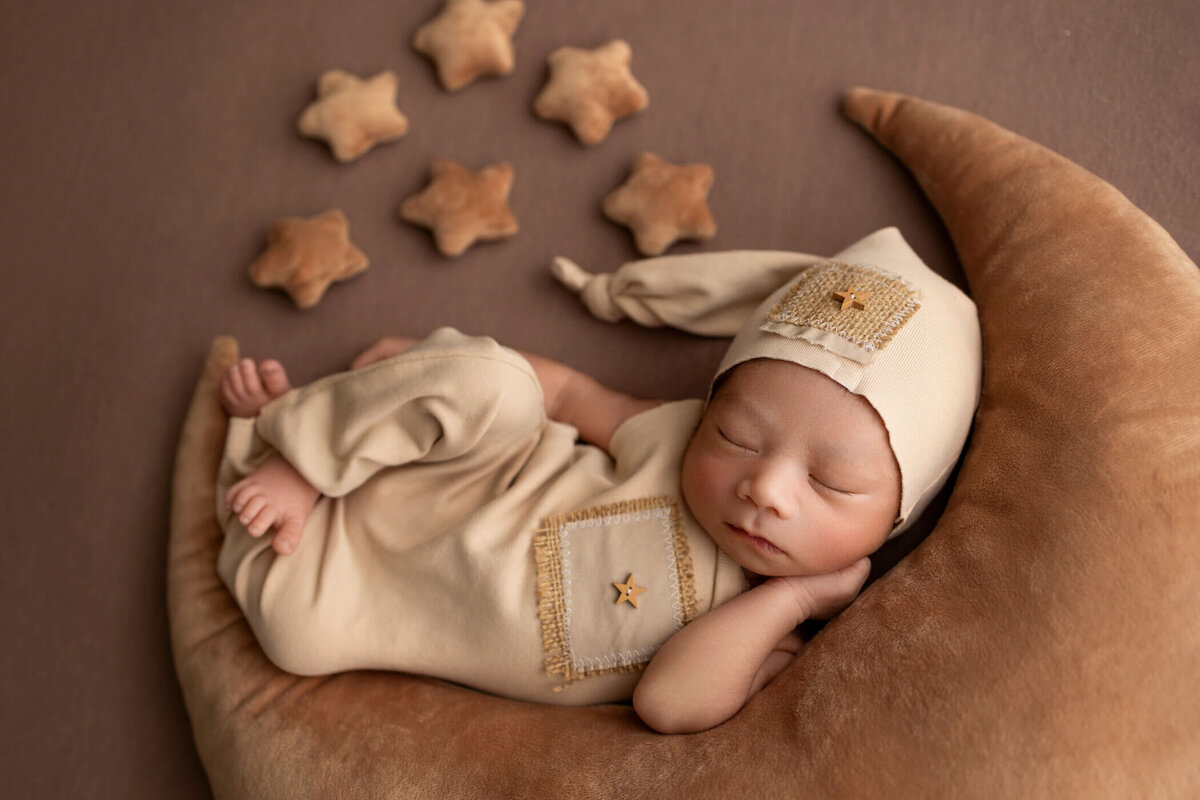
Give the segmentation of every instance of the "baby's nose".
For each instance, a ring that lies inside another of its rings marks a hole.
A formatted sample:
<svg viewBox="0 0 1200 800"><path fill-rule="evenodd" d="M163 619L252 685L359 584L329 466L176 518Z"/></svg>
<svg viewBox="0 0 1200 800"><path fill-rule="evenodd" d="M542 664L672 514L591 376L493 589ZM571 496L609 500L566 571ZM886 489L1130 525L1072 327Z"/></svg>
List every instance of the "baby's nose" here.
<svg viewBox="0 0 1200 800"><path fill-rule="evenodd" d="M795 515L797 508L793 483L788 476L780 474L778 470L764 470L742 480L738 486L738 496L752 503L759 508L769 511L781 519L790 519Z"/></svg>

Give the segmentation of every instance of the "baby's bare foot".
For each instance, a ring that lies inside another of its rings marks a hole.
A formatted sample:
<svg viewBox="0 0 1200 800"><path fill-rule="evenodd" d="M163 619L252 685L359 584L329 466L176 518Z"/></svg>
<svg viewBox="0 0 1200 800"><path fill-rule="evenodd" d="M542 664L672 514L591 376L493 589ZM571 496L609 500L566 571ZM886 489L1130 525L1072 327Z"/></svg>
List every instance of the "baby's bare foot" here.
<svg viewBox="0 0 1200 800"><path fill-rule="evenodd" d="M248 358L244 358L227 370L221 381L221 401L230 416L252 418L269 402L290 390L291 386L283 366L274 359L264 360L258 364Z"/></svg>
<svg viewBox="0 0 1200 800"><path fill-rule="evenodd" d="M260 537L272 527L278 528L271 545L279 555L286 555L297 550L305 523L320 493L282 457L275 454L249 476L231 487L225 497L226 505L236 514L251 536Z"/></svg>

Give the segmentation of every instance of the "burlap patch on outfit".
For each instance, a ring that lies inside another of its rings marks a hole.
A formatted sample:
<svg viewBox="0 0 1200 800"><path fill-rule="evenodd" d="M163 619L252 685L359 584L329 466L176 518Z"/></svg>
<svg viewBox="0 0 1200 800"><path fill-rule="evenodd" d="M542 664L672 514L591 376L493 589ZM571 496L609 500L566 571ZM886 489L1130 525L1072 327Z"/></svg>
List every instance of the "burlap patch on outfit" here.
<svg viewBox="0 0 1200 800"><path fill-rule="evenodd" d="M641 670L666 638L698 615L693 565L678 499L663 496L637 499L553 515L543 520L533 544L537 573L538 611L541 624L547 674L564 679L564 686L588 676ZM646 591L638 606L618 603L613 581L624 581L630 573Z"/></svg>

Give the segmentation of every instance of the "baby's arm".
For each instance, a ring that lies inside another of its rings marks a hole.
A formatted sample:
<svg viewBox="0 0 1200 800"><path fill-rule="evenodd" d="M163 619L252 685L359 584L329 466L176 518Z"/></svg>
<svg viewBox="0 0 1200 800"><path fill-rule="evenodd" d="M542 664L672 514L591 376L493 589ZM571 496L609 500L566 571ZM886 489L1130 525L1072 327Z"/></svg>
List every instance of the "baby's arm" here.
<svg viewBox="0 0 1200 800"><path fill-rule="evenodd" d="M544 373L557 383L553 397L547 390L546 408L549 418L574 426L582 439L609 451L612 436L623 423L632 416L660 405L665 401L640 399L609 388L587 375L560 363L529 354L521 353L531 362L545 388Z"/></svg>
<svg viewBox="0 0 1200 800"><path fill-rule="evenodd" d="M794 628L807 618L833 615L852 600L869 574L869 561L864 559L838 572L816 576L772 578L698 618L671 637L656 654L638 684L633 699L635 710L648 725L663 733L687 733L705 730L728 720L753 696L785 668L800 650L800 640Z"/></svg>
<svg viewBox="0 0 1200 800"><path fill-rule="evenodd" d="M608 450L612 436L624 421L636 414L662 404L662 400L642 400L604 386L587 375L559 362L522 351L518 351L532 366L543 391L547 417L574 426L582 439ZM385 337L376 342L353 361L352 368L356 369L379 360L397 355L415 344L416 340L399 337Z"/></svg>

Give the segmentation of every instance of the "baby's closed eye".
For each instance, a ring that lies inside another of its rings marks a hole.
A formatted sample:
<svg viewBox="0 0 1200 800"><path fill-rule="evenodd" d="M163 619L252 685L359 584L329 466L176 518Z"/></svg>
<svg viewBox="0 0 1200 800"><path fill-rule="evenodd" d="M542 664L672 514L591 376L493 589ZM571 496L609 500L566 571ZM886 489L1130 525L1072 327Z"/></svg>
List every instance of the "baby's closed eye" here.
<svg viewBox="0 0 1200 800"><path fill-rule="evenodd" d="M748 445L749 439L735 433L731 433L720 426L717 426L717 431L723 440L736 447L751 452L757 452L757 448Z"/></svg>
<svg viewBox="0 0 1200 800"><path fill-rule="evenodd" d="M850 487L850 485L843 481L829 476L821 476L813 474L809 476L811 481L820 488L840 495L853 496L862 493Z"/></svg>

